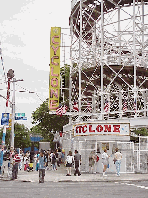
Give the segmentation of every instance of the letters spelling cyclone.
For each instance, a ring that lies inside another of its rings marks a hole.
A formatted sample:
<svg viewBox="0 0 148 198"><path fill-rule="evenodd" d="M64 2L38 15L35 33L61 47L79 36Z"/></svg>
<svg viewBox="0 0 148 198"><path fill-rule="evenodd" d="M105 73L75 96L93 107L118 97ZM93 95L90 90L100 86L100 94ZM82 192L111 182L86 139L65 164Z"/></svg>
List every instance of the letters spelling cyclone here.
<svg viewBox="0 0 148 198"><path fill-rule="evenodd" d="M82 135L99 134L105 134L124 135L122 134L126 135L130 135L129 134L128 130L125 131L122 124L86 124L82 125L77 125L74 127L74 131L75 135Z"/></svg>
<svg viewBox="0 0 148 198"><path fill-rule="evenodd" d="M56 110L59 105L59 98L60 80L60 44L61 28L59 27L52 27L51 30L50 52L50 76L49 93L49 109L52 110Z"/></svg>

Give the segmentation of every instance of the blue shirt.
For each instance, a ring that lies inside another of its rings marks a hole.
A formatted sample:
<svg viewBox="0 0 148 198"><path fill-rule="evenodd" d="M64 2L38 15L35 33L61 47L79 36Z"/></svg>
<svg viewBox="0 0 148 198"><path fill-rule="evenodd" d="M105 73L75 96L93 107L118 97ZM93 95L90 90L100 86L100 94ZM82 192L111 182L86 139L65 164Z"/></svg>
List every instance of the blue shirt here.
<svg viewBox="0 0 148 198"><path fill-rule="evenodd" d="M40 155L39 160L39 169L45 169L44 161L44 157L41 157Z"/></svg>
<svg viewBox="0 0 148 198"><path fill-rule="evenodd" d="M0 151L0 166L4 165L3 164L3 151Z"/></svg>

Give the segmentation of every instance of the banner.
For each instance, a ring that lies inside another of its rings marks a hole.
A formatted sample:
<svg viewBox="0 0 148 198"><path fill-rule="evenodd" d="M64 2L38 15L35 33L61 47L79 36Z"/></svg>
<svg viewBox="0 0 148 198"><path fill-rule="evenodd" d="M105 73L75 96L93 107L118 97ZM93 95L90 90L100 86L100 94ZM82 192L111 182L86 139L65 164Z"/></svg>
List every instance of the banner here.
<svg viewBox="0 0 148 198"><path fill-rule="evenodd" d="M2 125L7 125L8 127L9 123L9 113L2 113L1 124Z"/></svg>
<svg viewBox="0 0 148 198"><path fill-rule="evenodd" d="M50 72L49 89L49 109L52 110L56 110L59 105L59 101L60 87L60 52L61 28L59 27L53 27L51 28L50 39Z"/></svg>

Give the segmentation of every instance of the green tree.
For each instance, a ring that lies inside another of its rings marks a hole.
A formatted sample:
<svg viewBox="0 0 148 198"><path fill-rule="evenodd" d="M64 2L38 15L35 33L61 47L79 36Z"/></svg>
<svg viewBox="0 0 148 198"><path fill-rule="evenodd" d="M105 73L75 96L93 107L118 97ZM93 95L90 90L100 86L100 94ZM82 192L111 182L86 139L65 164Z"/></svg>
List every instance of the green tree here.
<svg viewBox="0 0 148 198"><path fill-rule="evenodd" d="M14 142L14 147L17 148L23 148L21 149L31 146L30 133L28 128L23 125L25 124L21 124L15 123L14 126L14 135L15 133Z"/></svg>
<svg viewBox="0 0 148 198"><path fill-rule="evenodd" d="M140 129L136 129L133 131L136 135L147 136L148 136L148 130L145 128L138 128Z"/></svg>
<svg viewBox="0 0 148 198"><path fill-rule="evenodd" d="M52 132L52 129L55 133L57 131L61 131L63 130L63 126L69 122L68 116L65 115L61 116L61 117L54 114L49 114L48 101L48 99L45 99L47 100L43 102L32 114L33 122L31 123L36 125L31 128L31 132L34 134L39 134L45 139L42 141L49 141L51 144L52 146L53 142L54 136Z"/></svg>
<svg viewBox="0 0 148 198"><path fill-rule="evenodd" d="M140 136L138 135L143 136L148 136L148 130L145 128L141 128L137 129L134 129L133 131L136 135ZM131 135L130 140L137 143L138 141L139 143L139 138L137 137L132 136Z"/></svg>

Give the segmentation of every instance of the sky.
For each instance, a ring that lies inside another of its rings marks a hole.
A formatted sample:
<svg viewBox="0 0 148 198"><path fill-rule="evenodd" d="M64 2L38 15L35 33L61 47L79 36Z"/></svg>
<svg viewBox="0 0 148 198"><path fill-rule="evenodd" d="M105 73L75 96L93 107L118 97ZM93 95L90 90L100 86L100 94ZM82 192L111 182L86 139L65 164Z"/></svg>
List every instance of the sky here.
<svg viewBox="0 0 148 198"><path fill-rule="evenodd" d="M0 0L0 5L1 9L0 14L0 41L1 43L0 48L2 49L3 67L0 59L0 94L6 97L7 93L4 73L3 66L4 66L5 73L6 75L9 69L14 69L15 79L23 79L23 81L19 81L15 83L15 95L16 113L25 113L28 121L16 121L22 124L29 128L33 126L31 123L32 121L31 116L32 112L36 110L40 105L44 101L49 97L49 75L50 53L50 31L51 27L62 27L61 32L63 36L63 42L65 45L69 45L70 36L69 22L69 18L71 10L71 0L22 0L24 1L16 0ZM0 97L0 118L2 115L2 113L6 112L11 113L10 103L8 108L6 110L6 102L4 98ZM64 48L61 49L61 67L64 63L64 59L65 57L65 63L69 63L69 54L70 48L65 48L67 51L64 56ZM12 91L13 87L11 82L10 93L10 100L12 100ZM33 92L35 93L29 93L29 91Z"/></svg>

